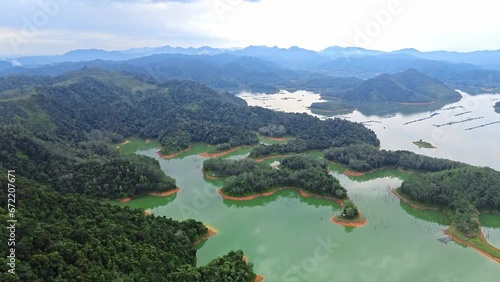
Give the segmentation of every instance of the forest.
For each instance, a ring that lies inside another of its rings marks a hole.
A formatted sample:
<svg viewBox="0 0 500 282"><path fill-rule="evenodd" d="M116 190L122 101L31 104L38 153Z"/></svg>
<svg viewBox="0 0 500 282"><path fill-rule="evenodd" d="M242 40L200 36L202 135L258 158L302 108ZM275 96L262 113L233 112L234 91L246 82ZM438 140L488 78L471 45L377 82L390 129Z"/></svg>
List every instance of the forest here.
<svg viewBox="0 0 500 282"><path fill-rule="evenodd" d="M331 148L325 151L325 158L331 161L340 163L347 166L351 169L364 172L386 167L394 167L403 169L430 172L442 171L466 166L466 164L445 159L434 158L421 155L408 151L394 151L380 150L379 148L369 145L361 144L338 148Z"/></svg>
<svg viewBox="0 0 500 282"><path fill-rule="evenodd" d="M135 159L122 159L111 145L131 136L159 140L163 147L162 154L168 154L187 148L194 142L203 142L217 146L221 150L243 145L257 145L259 140L255 132L261 131L269 135L289 135L298 137L291 146L299 146L301 151L310 148L326 148L334 144L338 145L365 142L375 145L379 142L374 133L360 124L339 120L323 121L305 114L286 114L260 108L247 107L244 101L227 92L220 92L198 83L185 81L151 82L126 74L109 72L97 69L84 69L56 77L36 77L37 84L31 83L27 76L13 76L0 79L0 122L2 129L0 133L0 165L14 169L60 191L83 193L90 196L118 198L157 190L163 187L167 190L174 186L171 179L159 176L157 164ZM117 177L125 167L130 169L126 177ZM100 187L93 185L100 180L104 181ZM78 183L91 179L89 184Z"/></svg>
<svg viewBox="0 0 500 282"><path fill-rule="evenodd" d="M17 220L15 253L17 259L16 276L7 272L7 248L0 248L0 281L185 281L254 281L255 275L250 264L244 263L242 251L232 252L214 260L207 265L196 268L196 251L192 243L208 232L202 223L194 220L180 222L163 217L145 216L143 210L118 207L110 204L96 201L76 194L64 195L44 186L22 178L16 178L16 194L18 202L15 215ZM0 212L3 220L7 220L7 189L0 189ZM7 238L7 228L0 228L1 238ZM6 175L0 175L1 183L7 183Z"/></svg>
<svg viewBox="0 0 500 282"><path fill-rule="evenodd" d="M456 224L459 230L474 238L479 226L478 211L500 211L500 191L499 187L500 179L500 173L490 168L484 168L468 166L455 169L438 172L421 174L404 182L400 188L402 193L412 199L420 202L433 204L450 209L453 223Z"/></svg>
<svg viewBox="0 0 500 282"><path fill-rule="evenodd" d="M252 160L209 159L205 161L203 167L204 171L214 173L219 176L228 176L225 181L222 190L225 194L233 196L241 196L269 191L274 188L285 187L298 187L315 194L322 196L329 196L344 200L347 196L347 192L340 184L338 180L329 174L327 167L326 162L323 160L302 155L296 155L282 159L278 170L266 164L258 163Z"/></svg>
<svg viewBox="0 0 500 282"><path fill-rule="evenodd" d="M345 121L324 122L308 115L279 113L264 109L247 107L244 101L226 92L216 91L198 83L185 81L153 82L123 73L116 73L93 69L85 69L55 77L12 76L0 79L0 168L14 170L21 177L28 178L16 184L19 203L15 218L22 223L16 230L17 242L18 276L6 276L6 248L1 249L1 281L143 281L253 281L255 276L250 264L243 263L241 251L230 253L204 266L196 267L195 249L191 245L208 231L202 224L193 220L179 222L166 218L144 215L144 211L122 208L98 201L93 198L119 198L170 190L176 187L175 181L162 172L157 161L143 156L120 156L114 144L120 143L127 137L158 139L167 153L185 148L194 142L203 142L219 146L220 150L242 145L256 145L259 141L256 132L260 131L269 135L284 134L311 140L315 129L329 129L329 136L352 143L359 139L378 144L375 134L361 125ZM292 171L283 176L282 182L300 185L303 179L323 182L318 194L334 194L344 198L345 190L324 169L312 168ZM0 214L6 220L6 191L2 188ZM7 237L7 229L1 229L0 236Z"/></svg>
<svg viewBox="0 0 500 282"><path fill-rule="evenodd" d="M260 157L275 154L300 153L311 150L322 150L334 147L342 147L357 144L368 144L376 147L380 144L378 139L371 130L367 129L361 123L353 123L339 119L329 119L324 121L310 124L306 124L307 128L300 132L296 133L296 138L285 144L275 144L271 145L259 144L250 154L251 157Z"/></svg>

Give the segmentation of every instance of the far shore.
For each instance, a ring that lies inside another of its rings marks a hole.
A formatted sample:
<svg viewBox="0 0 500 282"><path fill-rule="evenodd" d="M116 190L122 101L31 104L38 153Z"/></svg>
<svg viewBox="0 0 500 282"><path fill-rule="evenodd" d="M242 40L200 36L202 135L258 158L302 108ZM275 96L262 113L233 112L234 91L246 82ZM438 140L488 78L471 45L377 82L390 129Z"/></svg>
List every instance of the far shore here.
<svg viewBox="0 0 500 282"><path fill-rule="evenodd" d="M164 197L170 196L177 193L182 190L178 187L176 189L163 192L151 192L146 195ZM128 202L134 199L145 195L136 195L134 196L121 199L120 199L117 201L124 203Z"/></svg>
<svg viewBox="0 0 500 282"><path fill-rule="evenodd" d="M398 102L398 104L403 105L431 105L435 103L436 103L436 101L433 101L429 102Z"/></svg>

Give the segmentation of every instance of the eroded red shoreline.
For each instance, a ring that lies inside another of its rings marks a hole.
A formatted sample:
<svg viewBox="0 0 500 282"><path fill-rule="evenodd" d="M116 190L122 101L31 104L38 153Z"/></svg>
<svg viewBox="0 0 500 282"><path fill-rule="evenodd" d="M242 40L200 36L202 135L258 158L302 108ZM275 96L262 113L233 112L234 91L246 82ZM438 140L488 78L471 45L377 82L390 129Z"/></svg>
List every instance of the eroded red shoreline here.
<svg viewBox="0 0 500 282"><path fill-rule="evenodd" d="M468 242L464 241L452 234L447 231L444 233L455 241L462 244L467 246L477 251L483 255L494 261L498 263L500 263L500 258L497 258L473 245ZM480 237L483 241L491 246L491 245L485 240L484 235L481 230L481 226L479 226ZM494 248L497 250L499 250L499 249L492 246Z"/></svg>
<svg viewBox="0 0 500 282"><path fill-rule="evenodd" d="M218 234L218 230L214 227L209 225L205 225L205 226L208 230L207 234L203 236L193 243L193 245L197 245L206 240Z"/></svg>
<svg viewBox="0 0 500 282"><path fill-rule="evenodd" d="M217 153L211 153L207 152L198 154L202 157L207 158L215 158L219 157L224 156L231 153L236 151L242 148L249 147L247 146L240 146L229 150Z"/></svg>
<svg viewBox="0 0 500 282"><path fill-rule="evenodd" d="M359 227L367 225L368 222L361 212L359 212L359 217L361 217L364 219L360 222L346 222L339 220L335 217L332 217L331 220L333 222L340 225L347 227Z"/></svg>
<svg viewBox="0 0 500 282"><path fill-rule="evenodd" d="M411 202L406 198L400 194L398 192L396 189L392 189L391 192L402 201L407 204L413 208L423 210L439 210L438 208L421 205L416 204Z"/></svg>
<svg viewBox="0 0 500 282"><path fill-rule="evenodd" d="M269 159L280 158L289 156L291 156L286 154L284 155L278 155L270 156L261 158L253 159L257 162L262 162Z"/></svg>
<svg viewBox="0 0 500 282"><path fill-rule="evenodd" d="M191 147L190 147L186 149L172 154L166 155L162 155L159 150L157 153L160 157L160 158L165 159L170 159L176 157L180 154L188 151L191 150Z"/></svg>
<svg viewBox="0 0 500 282"><path fill-rule="evenodd" d="M472 244L461 239L445 230L444 233L455 241L462 244L467 246L477 251L483 255L489 258L498 263L500 263L500 258L495 257L480 249ZM439 210L438 208L419 205L410 202L410 201L400 194L398 192L396 189L392 189L391 192L402 201L411 206L412 208L424 210ZM480 239L484 242L489 245L496 250L500 250L500 249L497 248L488 243L482 231L481 226L480 224L479 227L479 231Z"/></svg>
<svg viewBox="0 0 500 282"><path fill-rule="evenodd" d="M217 180L221 179L221 178L214 176L210 175L202 168L201 170L205 178L206 177L208 179L213 180Z"/></svg>
<svg viewBox="0 0 500 282"><path fill-rule="evenodd" d="M149 193L149 195L154 196L165 197L170 196L182 190L178 187L176 189L159 193L153 192Z"/></svg>
<svg viewBox="0 0 500 282"><path fill-rule="evenodd" d="M148 193L148 195L153 196L165 197L170 196L177 193L182 190L178 187L176 189L158 193L159 192L154 192ZM135 198L140 197L145 195L135 195L137 196L128 197L123 199L119 199L118 201L124 203L128 202Z"/></svg>
<svg viewBox="0 0 500 282"><path fill-rule="evenodd" d="M304 197L323 199L331 200L336 202L341 205L343 205L343 202L339 199L335 199L337 198L327 196L323 196L312 194L306 192L302 189L297 187L281 187L270 191L262 193L254 194L246 196L231 196L224 194L222 190L220 188L217 193L221 195L223 199L237 201L247 201L256 199L262 197L267 197L272 195L276 193L277 192L285 190L293 190L298 191L301 196Z"/></svg>

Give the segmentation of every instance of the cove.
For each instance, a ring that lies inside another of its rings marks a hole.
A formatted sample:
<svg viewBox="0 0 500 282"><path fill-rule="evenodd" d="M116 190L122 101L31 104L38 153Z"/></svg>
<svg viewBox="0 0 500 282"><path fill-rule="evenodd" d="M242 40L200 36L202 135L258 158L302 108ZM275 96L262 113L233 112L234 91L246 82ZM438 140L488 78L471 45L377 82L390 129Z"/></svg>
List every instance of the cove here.
<svg viewBox="0 0 500 282"><path fill-rule="evenodd" d="M145 196L120 205L125 205L150 209L156 215L171 217L180 220L193 218L216 228L219 233L198 246L198 264L202 265L230 250L242 249L254 267L255 272L264 275L267 281L447 281L495 281L500 274L500 266L472 249L463 247L453 242L442 244L436 240L445 236L442 231L448 227L447 217L440 212L415 210L407 206L392 194L391 190L401 184L404 173L398 170L383 170L360 177L350 177L343 174L343 169L332 164L331 172L348 191L350 197L370 223L361 228L344 227L330 222L330 218L340 212L340 206L332 201L302 197L294 190L284 190L267 197L244 202L225 200L216 193L223 182L205 178L201 170L204 158L199 155L203 149L187 152L173 159L163 160L156 153L159 149L145 148L136 152L157 159L166 173L176 179L181 191L175 195L166 198ZM249 153L243 149L224 157L243 158ZM456 266L466 264L466 268ZM276 160L265 160L270 163Z"/></svg>

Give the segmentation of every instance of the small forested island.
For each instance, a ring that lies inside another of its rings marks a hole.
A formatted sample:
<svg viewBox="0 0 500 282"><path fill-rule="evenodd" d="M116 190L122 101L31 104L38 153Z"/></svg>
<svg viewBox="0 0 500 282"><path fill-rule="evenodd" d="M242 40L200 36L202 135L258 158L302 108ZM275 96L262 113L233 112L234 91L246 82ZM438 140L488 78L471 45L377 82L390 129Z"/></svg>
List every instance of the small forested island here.
<svg viewBox="0 0 500 282"><path fill-rule="evenodd" d="M353 112L356 108L351 105L350 105L340 102L335 102L330 101L326 102L318 102L311 104L310 109L319 112L333 115L336 114L345 114Z"/></svg>
<svg viewBox="0 0 500 282"><path fill-rule="evenodd" d="M437 148L430 143L425 141L424 140L423 142L421 138L419 141L414 141L413 144L414 144L420 148L425 148L434 149Z"/></svg>
<svg viewBox="0 0 500 282"><path fill-rule="evenodd" d="M344 222L353 223L367 222L357 208L348 198L346 190L340 184L338 180L329 174L325 160L302 155L295 155L281 159L279 169L274 168L269 165L261 163L248 159L239 160L219 159L210 159L205 161L203 165L204 172L212 176L221 177L226 178L220 193L225 199L240 200L249 200L257 197L270 195L279 190L286 189L295 189L299 191L302 196L316 197L330 199L338 202L344 207L341 215L332 220L341 224Z"/></svg>

